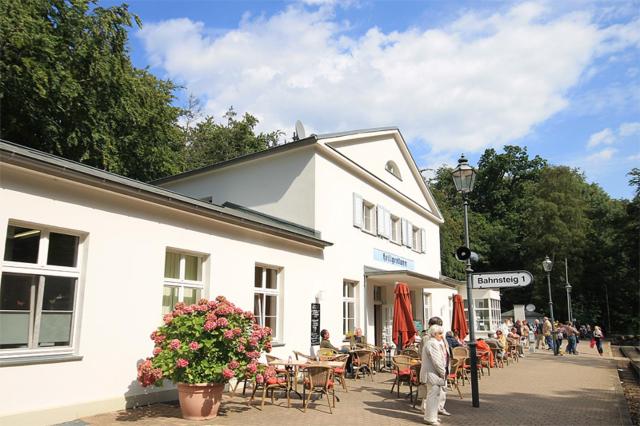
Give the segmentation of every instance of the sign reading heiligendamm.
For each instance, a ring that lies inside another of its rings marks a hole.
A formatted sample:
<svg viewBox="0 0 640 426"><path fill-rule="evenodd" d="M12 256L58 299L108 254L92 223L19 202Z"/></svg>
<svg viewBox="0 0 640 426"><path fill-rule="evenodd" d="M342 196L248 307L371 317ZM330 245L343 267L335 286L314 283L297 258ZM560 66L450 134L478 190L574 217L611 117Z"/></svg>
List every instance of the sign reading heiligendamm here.
<svg viewBox="0 0 640 426"><path fill-rule="evenodd" d="M374 249L374 260L392 265L399 269L408 270L414 270L415 268L414 261L410 259L407 259L397 255L377 249Z"/></svg>
<svg viewBox="0 0 640 426"><path fill-rule="evenodd" d="M321 340L320 331L320 303L311 303L311 346L320 345Z"/></svg>

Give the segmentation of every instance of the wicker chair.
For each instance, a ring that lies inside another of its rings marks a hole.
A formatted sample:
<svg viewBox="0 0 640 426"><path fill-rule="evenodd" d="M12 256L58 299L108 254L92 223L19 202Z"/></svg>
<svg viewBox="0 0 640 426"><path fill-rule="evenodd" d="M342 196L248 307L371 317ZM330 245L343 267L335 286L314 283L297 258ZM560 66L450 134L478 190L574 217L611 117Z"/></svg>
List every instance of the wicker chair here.
<svg viewBox="0 0 640 426"><path fill-rule="evenodd" d="M333 359L333 361L339 362L343 363L341 367L332 368L333 372L333 376L335 381L339 381L342 385L345 392L348 392L345 379L346 367L347 362L350 354L342 354L336 355Z"/></svg>
<svg viewBox="0 0 640 426"><path fill-rule="evenodd" d="M413 367L412 358L406 355L397 355L392 358L394 369L393 373L395 376L394 382L391 389L391 393L392 393L397 384L397 396L400 397L400 387L401 383L405 383L409 385L411 395L413 391L413 385L417 383L415 377L416 373Z"/></svg>
<svg viewBox="0 0 640 426"><path fill-rule="evenodd" d="M307 360L311 360L314 358L310 355L308 355L298 351L293 351L293 353L297 361L298 360L303 359Z"/></svg>
<svg viewBox="0 0 640 426"><path fill-rule="evenodd" d="M501 351L497 344L493 342L487 342L487 344L491 349L493 353L497 368L504 368L504 352Z"/></svg>
<svg viewBox="0 0 640 426"><path fill-rule="evenodd" d="M462 379L463 387L465 384L465 380L469 380L468 374L464 367L464 365L468 363L467 359L468 357L468 351L465 347L459 346L452 349L452 359L457 361L459 367L457 371L458 371L458 377Z"/></svg>
<svg viewBox="0 0 640 426"><path fill-rule="evenodd" d="M360 372L364 374L368 374L373 382L373 374L372 376L373 368L373 352L369 350L357 350L353 352L352 365L354 372L355 378L357 379Z"/></svg>
<svg viewBox="0 0 640 426"><path fill-rule="evenodd" d="M450 366L449 373L447 377L447 384L452 391L454 386L457 391L459 395L460 399L463 399L460 389L457 383L458 376L458 372L460 365L457 359L453 358L451 361Z"/></svg>
<svg viewBox="0 0 640 426"><path fill-rule="evenodd" d="M266 379L261 383L254 382L253 391L250 399L247 404L250 405L253 400L258 389L262 389L261 409L264 407L265 398L271 390L271 402L274 403L274 394L275 390L284 390L287 395L287 407L290 407L289 381L290 377L286 369L284 373L277 373L273 376ZM274 367L266 366L267 369Z"/></svg>
<svg viewBox="0 0 640 426"><path fill-rule="evenodd" d="M304 385L305 393L308 389L309 394L303 402L304 412L306 412L306 408L314 392L325 394L327 398L330 413L332 414L332 405L328 395L331 393L333 398L333 407L335 407L335 395L334 384L332 378L332 372L331 368L322 366L308 366L305 371L305 378Z"/></svg>

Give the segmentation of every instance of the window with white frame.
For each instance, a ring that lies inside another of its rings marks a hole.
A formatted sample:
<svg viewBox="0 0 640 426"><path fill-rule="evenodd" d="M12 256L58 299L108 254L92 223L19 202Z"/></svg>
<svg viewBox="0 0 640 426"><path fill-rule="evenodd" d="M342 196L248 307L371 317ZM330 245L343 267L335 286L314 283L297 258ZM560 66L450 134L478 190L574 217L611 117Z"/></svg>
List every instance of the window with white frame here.
<svg viewBox="0 0 640 426"><path fill-rule="evenodd" d="M421 249L421 235L420 228L413 226L411 228L412 235L411 242L411 248L416 251L420 251Z"/></svg>
<svg viewBox="0 0 640 426"><path fill-rule="evenodd" d="M397 244L401 244L401 221L399 217L391 215L391 241L397 243Z"/></svg>
<svg viewBox="0 0 640 426"><path fill-rule="evenodd" d="M180 251L172 249L166 249L165 260L163 290L162 313L165 314L172 311L176 303L182 302L188 305L197 303L199 299L203 297L204 286L203 271L204 255Z"/></svg>
<svg viewBox="0 0 640 426"><path fill-rule="evenodd" d="M375 207L373 204L363 200L363 229L367 231L372 233L376 232L376 226Z"/></svg>
<svg viewBox="0 0 640 426"><path fill-rule="evenodd" d="M428 324L429 319L433 316L432 313L432 295L429 293L423 293L423 298L424 320L424 324Z"/></svg>
<svg viewBox="0 0 640 426"><path fill-rule="evenodd" d="M357 306L356 302L357 298L357 282L343 280L343 297L342 301L343 307L343 335L355 331Z"/></svg>
<svg viewBox="0 0 640 426"><path fill-rule="evenodd" d="M491 330L497 330L501 323L501 305L500 300L494 299L490 299L491 307Z"/></svg>
<svg viewBox="0 0 640 426"><path fill-rule="evenodd" d="M51 351L72 349L74 336L75 315L78 310L78 285L81 273L79 256L81 240L81 234L38 226L9 224L7 229L0 287L0 353L39 352L51 353Z"/></svg>
<svg viewBox="0 0 640 426"><path fill-rule="evenodd" d="M255 268L254 293L254 314L258 323L262 326L269 326L272 330L273 341L281 341L280 320L281 286L281 277L282 269L273 267L256 265Z"/></svg>

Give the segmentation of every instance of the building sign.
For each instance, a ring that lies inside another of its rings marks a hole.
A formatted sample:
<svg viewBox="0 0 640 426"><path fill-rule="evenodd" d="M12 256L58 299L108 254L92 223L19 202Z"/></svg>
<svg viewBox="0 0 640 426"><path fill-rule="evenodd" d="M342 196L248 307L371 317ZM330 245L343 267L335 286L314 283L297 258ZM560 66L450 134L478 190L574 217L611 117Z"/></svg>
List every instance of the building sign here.
<svg viewBox="0 0 640 426"><path fill-rule="evenodd" d="M374 260L388 264L392 265L398 269L407 270L414 270L415 268L414 261L409 259L404 258L378 249L374 249Z"/></svg>
<svg viewBox="0 0 640 426"><path fill-rule="evenodd" d="M321 338L320 333L320 303L311 303L311 344L312 346L316 345L320 345Z"/></svg>

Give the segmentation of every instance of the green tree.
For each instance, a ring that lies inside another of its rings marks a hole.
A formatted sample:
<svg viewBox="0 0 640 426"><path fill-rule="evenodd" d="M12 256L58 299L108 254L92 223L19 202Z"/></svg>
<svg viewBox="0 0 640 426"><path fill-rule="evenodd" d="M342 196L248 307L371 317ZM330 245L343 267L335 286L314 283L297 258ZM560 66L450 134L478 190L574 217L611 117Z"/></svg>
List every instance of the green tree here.
<svg viewBox="0 0 640 426"><path fill-rule="evenodd" d="M275 146L284 132L277 131L255 134L255 128L258 123L258 119L246 112L239 120L236 113L231 107L223 117L227 123L216 123L213 117L209 116L192 127L185 125L184 130L186 144L185 162L188 169L194 169L245 155ZM188 112L189 116L198 117L192 112Z"/></svg>
<svg viewBox="0 0 640 426"><path fill-rule="evenodd" d="M140 25L139 19L124 5L107 8L97 7L95 0L0 0L0 110L2 114L0 137L24 145L103 169L138 179L147 180L178 172L183 168L181 152L183 147L177 122L181 109L172 106L174 86L171 82L157 79L147 71L133 68L127 49L128 29L132 24Z"/></svg>

